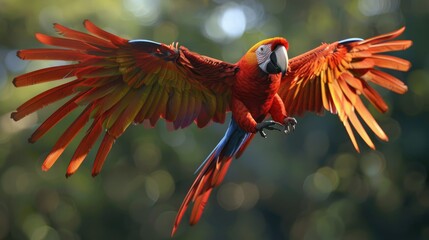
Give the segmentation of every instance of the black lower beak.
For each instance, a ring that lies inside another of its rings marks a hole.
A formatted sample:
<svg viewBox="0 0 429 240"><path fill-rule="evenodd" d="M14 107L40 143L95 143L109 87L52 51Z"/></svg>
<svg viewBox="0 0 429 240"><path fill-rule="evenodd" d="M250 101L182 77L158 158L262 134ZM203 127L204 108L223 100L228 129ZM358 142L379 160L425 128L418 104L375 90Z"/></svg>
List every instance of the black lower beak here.
<svg viewBox="0 0 429 240"><path fill-rule="evenodd" d="M279 66L278 67L277 58L275 52L272 52L270 55L270 60L267 65L266 67L266 71L270 74L277 74L281 72L281 70Z"/></svg>

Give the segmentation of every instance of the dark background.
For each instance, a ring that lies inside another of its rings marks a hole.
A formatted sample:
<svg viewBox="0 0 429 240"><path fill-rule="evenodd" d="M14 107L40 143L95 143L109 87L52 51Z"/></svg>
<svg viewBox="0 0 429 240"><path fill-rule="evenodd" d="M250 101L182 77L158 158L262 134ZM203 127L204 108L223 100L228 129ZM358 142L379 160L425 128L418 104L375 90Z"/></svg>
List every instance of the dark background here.
<svg viewBox="0 0 429 240"><path fill-rule="evenodd" d="M390 138L387 144L374 138L377 150L372 151L360 141L361 153L356 153L338 117L327 114L323 118L310 113L298 118L297 130L289 136L270 132L268 139L256 138L241 159L234 162L223 184L213 194L199 224L191 229L184 221L177 234L177 239L327 239L367 240L378 239L429 239L429 188L428 184L429 110L429 64L428 45L429 1L371 0L342 1L338 0L265 1L247 0L231 2L222 0L207 1L179 1L126 0L122 1L50 0L35 1L17 0L0 0L0 239L168 239L176 212L195 176L194 171L223 135L227 125L214 124L202 130L193 125L187 129L171 132L161 122L154 130L134 125L116 142L100 175L93 179L90 174L94 152L90 155L77 173L67 180L64 175L76 142L63 155L49 172L42 172L40 165L61 132L74 118L68 118L34 145L26 143L30 133L60 104L56 104L15 123L9 117L11 112L28 98L47 88L49 84L17 89L10 83L14 76L36 69L63 63L45 61L25 62L16 58L16 49L41 47L34 37L35 32L54 34L52 23L57 22L82 31L82 19L90 19L101 27L129 39L142 38L168 43L175 41L199 53L232 62L236 61L256 42L267 37L282 36L290 41L290 58L315 47L324 41L330 42L350 37L369 37L394 30L406 24L407 30L401 38L414 40L414 45L409 50L394 54L412 61L413 67L408 73L394 73L409 86L409 91L403 96L380 90L391 109L383 115L371 110Z"/></svg>

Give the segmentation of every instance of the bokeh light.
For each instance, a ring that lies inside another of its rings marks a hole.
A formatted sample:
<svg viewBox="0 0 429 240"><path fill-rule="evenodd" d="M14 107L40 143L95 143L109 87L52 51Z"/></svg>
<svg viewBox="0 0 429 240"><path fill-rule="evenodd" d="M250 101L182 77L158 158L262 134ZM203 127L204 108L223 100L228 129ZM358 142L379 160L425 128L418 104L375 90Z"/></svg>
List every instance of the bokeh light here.
<svg viewBox="0 0 429 240"><path fill-rule="evenodd" d="M227 2L216 8L215 8L207 18L204 25L203 32L209 39L222 43L226 43L230 41L241 37L246 31L256 27L261 24L263 17L263 9L260 5L251 1L248 5L231 2Z"/></svg>
<svg viewBox="0 0 429 240"><path fill-rule="evenodd" d="M396 11L400 5L400 0L359 0L359 9L362 13L363 14L367 16L371 16L378 15L390 12Z"/></svg>
<svg viewBox="0 0 429 240"><path fill-rule="evenodd" d="M157 0L124 0L123 3L125 8L130 12L138 19L140 24L148 26L152 25L157 21L160 16L161 10L161 1Z"/></svg>

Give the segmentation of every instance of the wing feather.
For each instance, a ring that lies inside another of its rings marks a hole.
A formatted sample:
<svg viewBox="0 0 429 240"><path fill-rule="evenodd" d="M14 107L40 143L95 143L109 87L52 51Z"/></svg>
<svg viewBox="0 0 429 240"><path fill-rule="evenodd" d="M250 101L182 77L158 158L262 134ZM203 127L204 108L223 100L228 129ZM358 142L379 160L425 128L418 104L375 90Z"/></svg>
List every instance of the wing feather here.
<svg viewBox="0 0 429 240"><path fill-rule="evenodd" d="M36 38L42 43L53 46L55 48L29 49L17 51L18 57L25 60L54 60L77 61L73 63L36 70L16 77L13 82L16 87L26 86L63 79L67 82L39 94L21 105L11 116L15 120L19 120L29 114L66 97L71 97L68 101L45 120L29 139L30 142L35 142L79 106L87 106L84 110L60 137L43 164L43 170L50 168L81 129L92 119L92 123L79 144L70 162L66 175L68 176L74 173L84 160L104 129L106 130L97 153L93 168L93 176L98 174L115 140L133 123L142 123L147 119L153 127L161 117L173 124L175 129L187 127L195 121L200 128L206 126L210 121L223 122L229 107L228 103L238 67L234 64L227 63L192 52L182 46L177 48L177 44L168 45L146 40L128 40L117 36L101 29L86 19L84 25L88 33L77 31L55 23L54 27L63 37L54 37L36 33Z"/></svg>
<svg viewBox="0 0 429 240"><path fill-rule="evenodd" d="M387 73L378 69L381 68L391 69L399 71L408 71L411 65L409 61L397 57L381 54L387 52L404 50L411 46L412 42L408 40L393 40L405 31L405 27L396 31L360 41L345 41L322 45L307 53L291 59L289 63L289 70L283 79L279 92L285 104L286 111L291 115L302 114L307 111L321 113L324 109L338 115L344 126L356 150L360 150L353 132L353 128L370 148L375 148L374 144L361 123L362 119L375 135L386 142L388 138L361 100L362 94L379 112L386 112L389 108L381 96L369 83L375 84L399 94L407 92L407 87L402 81ZM361 119L356 115L357 111Z"/></svg>

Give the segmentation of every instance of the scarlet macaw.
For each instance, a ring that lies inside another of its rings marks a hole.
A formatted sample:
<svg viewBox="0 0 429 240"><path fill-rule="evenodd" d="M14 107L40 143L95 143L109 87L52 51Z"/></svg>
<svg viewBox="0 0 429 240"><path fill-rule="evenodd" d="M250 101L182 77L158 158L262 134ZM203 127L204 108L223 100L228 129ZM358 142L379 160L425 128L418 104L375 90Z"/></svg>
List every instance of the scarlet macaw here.
<svg viewBox="0 0 429 240"><path fill-rule="evenodd" d="M51 103L70 96L69 100L42 123L28 140L33 143L43 136L47 131L79 106L86 106L79 116L61 135L42 165L42 169L46 171L54 164L74 137L91 120L91 124L76 150L67 169L66 176L70 176L77 170L100 135L106 130L94 162L92 176L98 175L115 140L133 123L139 124L145 121L154 126L160 117L173 124L174 129L184 128L195 122L201 129L211 121L223 123L227 112L232 111L232 117L225 135L199 168L198 173L178 212L172 232L174 234L189 204L194 203L190 219L191 225L198 222L213 188L221 183L233 158L239 158L258 131L265 138L265 130L277 130L281 127L287 132L295 128L296 120L290 116L299 115L307 111L321 113L326 110L339 116L355 148L359 150L353 131L353 127L370 148L375 148L357 116L356 111L369 127L381 140L388 141L386 135L362 102L360 96L364 96L381 112L386 112L388 108L380 95L370 86L369 81L399 94L407 92L407 86L398 79L378 69L376 67L405 71L410 68L410 63L400 58L379 54L384 52L404 50L412 45L411 40L393 40L401 34L405 28L365 40L353 38L322 45L308 52L289 60L287 55L288 41L279 37L263 40L257 43L235 64L200 55L174 43L170 45L146 40L128 40L102 30L86 19L83 24L90 34L73 30L58 24L53 26L64 38L58 38L36 33L36 38L42 43L62 48L29 49L17 51L18 57L25 60L64 60L77 62L71 64L46 68L24 74L15 78L13 82L16 87L20 87L69 78L67 82L39 94L18 107L11 117L17 121ZM273 120L265 120L269 114Z"/></svg>

